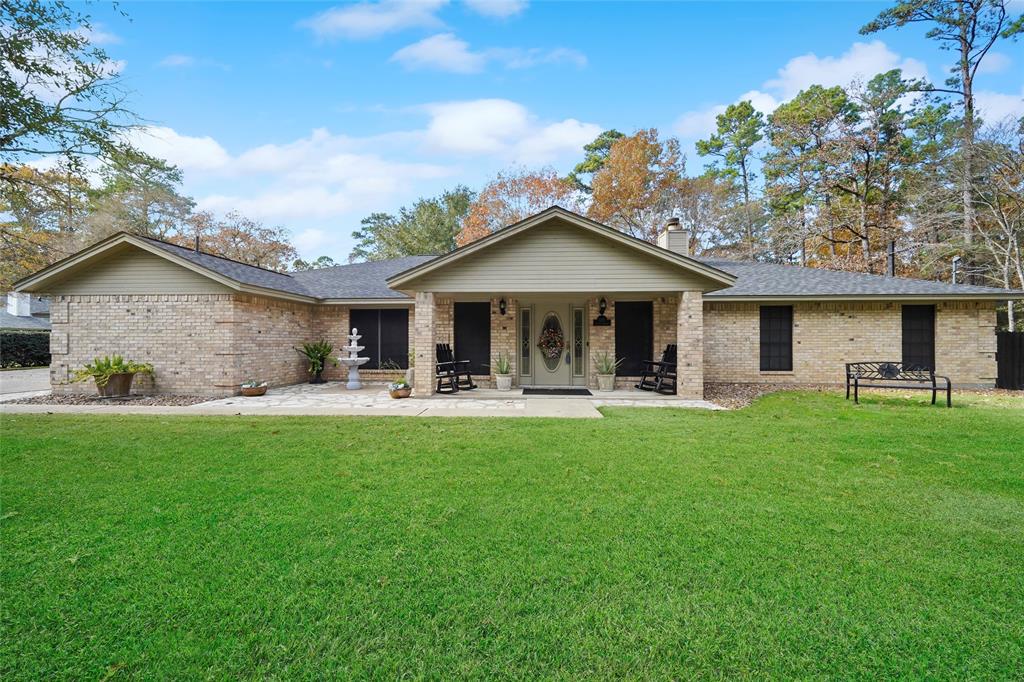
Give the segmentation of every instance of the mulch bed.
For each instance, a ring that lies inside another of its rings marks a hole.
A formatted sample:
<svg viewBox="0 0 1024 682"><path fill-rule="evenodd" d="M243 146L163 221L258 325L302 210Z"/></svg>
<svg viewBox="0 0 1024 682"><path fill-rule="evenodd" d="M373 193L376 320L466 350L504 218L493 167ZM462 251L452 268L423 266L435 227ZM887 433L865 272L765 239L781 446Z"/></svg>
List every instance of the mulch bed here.
<svg viewBox="0 0 1024 682"><path fill-rule="evenodd" d="M748 384L726 383L705 383L705 399L730 409L737 409L745 407L761 396L780 391L804 391L845 395L845 385L831 384ZM957 394L998 395L1024 397L1024 392L999 389L958 389L954 387L954 402ZM861 389L861 394L876 392L901 391L900 387L891 389ZM917 391L908 391L908 393L924 393Z"/></svg>
<svg viewBox="0 0 1024 682"><path fill-rule="evenodd" d="M8 401L3 404L54 405L83 405L96 406L100 405L151 406L188 406L210 401L216 399L207 396L175 395L132 396L125 398L103 398L93 395L45 395Z"/></svg>

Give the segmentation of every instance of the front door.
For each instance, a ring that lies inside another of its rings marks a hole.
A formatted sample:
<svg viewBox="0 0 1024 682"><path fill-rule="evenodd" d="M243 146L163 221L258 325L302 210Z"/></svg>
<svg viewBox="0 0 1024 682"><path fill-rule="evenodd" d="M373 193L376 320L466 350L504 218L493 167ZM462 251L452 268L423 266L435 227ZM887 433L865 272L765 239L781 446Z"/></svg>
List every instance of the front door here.
<svg viewBox="0 0 1024 682"><path fill-rule="evenodd" d="M529 353L530 357L529 370L530 376L522 376L522 385L557 387L581 386L586 384L586 369L585 306L567 302L534 301L525 304L529 307L533 328L527 332L531 338ZM521 328L519 333L526 331Z"/></svg>

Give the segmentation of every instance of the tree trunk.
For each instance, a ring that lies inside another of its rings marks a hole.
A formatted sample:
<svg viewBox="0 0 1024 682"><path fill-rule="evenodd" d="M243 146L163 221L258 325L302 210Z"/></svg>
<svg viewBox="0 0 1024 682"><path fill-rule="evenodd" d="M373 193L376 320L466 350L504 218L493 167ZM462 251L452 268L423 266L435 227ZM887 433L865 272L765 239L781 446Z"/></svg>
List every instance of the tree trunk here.
<svg viewBox="0 0 1024 682"><path fill-rule="evenodd" d="M870 259L870 246L867 210L866 191L864 199L861 203L859 219L860 223L861 241L862 255L869 273L873 272L872 265Z"/></svg>
<svg viewBox="0 0 1024 682"><path fill-rule="evenodd" d="M746 222L746 235L748 246L748 256L750 260L754 260L753 232L752 225L752 220L750 215L749 198L749 180L746 165L745 157L741 162L741 169L743 177L744 211Z"/></svg>
<svg viewBox="0 0 1024 682"><path fill-rule="evenodd" d="M972 42L968 34L968 20L961 6L960 27L960 72L962 83L964 108L962 201L963 217L963 237L966 244L970 245L973 241L973 231L974 219L972 185L973 177L973 152L975 132L973 85L969 61Z"/></svg>

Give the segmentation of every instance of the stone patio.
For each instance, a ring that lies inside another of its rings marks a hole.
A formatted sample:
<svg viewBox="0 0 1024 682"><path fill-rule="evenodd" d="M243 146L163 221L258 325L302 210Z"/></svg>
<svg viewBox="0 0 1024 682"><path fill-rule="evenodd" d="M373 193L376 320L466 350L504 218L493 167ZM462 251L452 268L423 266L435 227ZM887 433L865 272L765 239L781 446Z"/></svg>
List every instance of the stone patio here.
<svg viewBox="0 0 1024 682"><path fill-rule="evenodd" d="M99 402L88 405L0 405L0 411L11 413L47 412L142 414L309 415L476 416L582 418L602 418L596 407L606 406L691 408L715 410L724 409L709 401L680 399L646 392L625 390L590 396L522 396L520 389L506 392L483 388L451 395L435 394L428 398L392 399L383 385L368 385L357 391L346 390L342 381L317 385L304 383L270 389L264 397L246 397L236 396L188 406L134 406L129 403L113 404Z"/></svg>

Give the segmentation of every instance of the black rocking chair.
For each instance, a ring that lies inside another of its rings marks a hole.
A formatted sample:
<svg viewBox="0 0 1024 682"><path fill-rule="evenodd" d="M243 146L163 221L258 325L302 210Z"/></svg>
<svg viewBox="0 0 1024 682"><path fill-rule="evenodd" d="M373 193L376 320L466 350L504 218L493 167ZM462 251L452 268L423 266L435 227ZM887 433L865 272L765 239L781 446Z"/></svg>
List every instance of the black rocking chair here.
<svg viewBox="0 0 1024 682"><path fill-rule="evenodd" d="M435 375L437 383L436 392L441 393L456 393L462 389L469 390L477 388L471 377L470 360L456 360L453 350L449 344L436 344L436 370Z"/></svg>
<svg viewBox="0 0 1024 682"><path fill-rule="evenodd" d="M665 348L659 361L648 360L643 362L643 368L640 381L635 387L640 390L652 391L663 394L670 395L676 394L677 345L669 344Z"/></svg>

